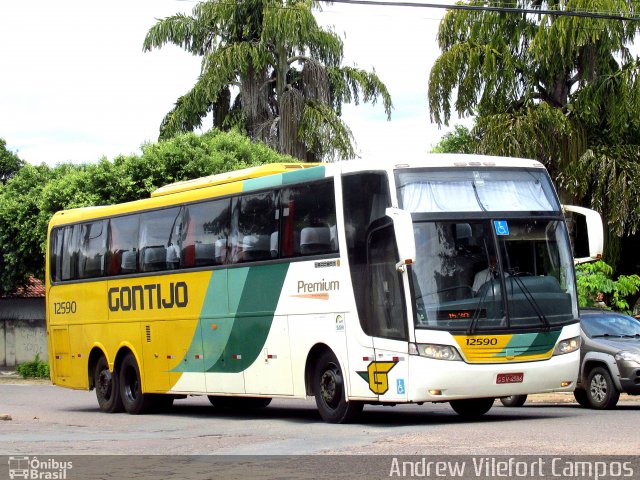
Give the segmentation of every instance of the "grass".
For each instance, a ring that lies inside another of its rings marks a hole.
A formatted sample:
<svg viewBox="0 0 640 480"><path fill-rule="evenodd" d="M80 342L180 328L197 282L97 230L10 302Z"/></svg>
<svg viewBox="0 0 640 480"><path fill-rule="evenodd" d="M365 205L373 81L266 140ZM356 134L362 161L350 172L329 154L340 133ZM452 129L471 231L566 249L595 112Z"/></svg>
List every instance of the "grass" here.
<svg viewBox="0 0 640 480"><path fill-rule="evenodd" d="M24 378L49 378L49 366L47 362L40 360L39 353L37 353L34 360L30 362L26 362L21 364L17 366L17 372Z"/></svg>

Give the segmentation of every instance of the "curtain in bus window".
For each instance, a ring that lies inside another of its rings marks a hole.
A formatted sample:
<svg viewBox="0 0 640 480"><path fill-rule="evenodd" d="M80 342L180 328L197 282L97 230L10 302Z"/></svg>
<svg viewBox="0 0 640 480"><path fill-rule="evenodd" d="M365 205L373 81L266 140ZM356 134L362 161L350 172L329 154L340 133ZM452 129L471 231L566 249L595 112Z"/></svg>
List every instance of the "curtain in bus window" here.
<svg viewBox="0 0 640 480"><path fill-rule="evenodd" d="M526 181L517 181L503 180L501 181L486 181L482 183L476 183L476 188L478 196L486 210L491 211L503 210L516 211L553 211L551 200L547 196L540 182Z"/></svg>
<svg viewBox="0 0 640 480"><path fill-rule="evenodd" d="M402 204L404 209L410 212L435 212L458 211L480 211L481 209L477 201L473 188L473 183L469 181L443 182L437 181L427 181L407 184L402 189Z"/></svg>
<svg viewBox="0 0 640 480"><path fill-rule="evenodd" d="M554 201L549 198L541 182L512 180L500 180L494 181L490 180L470 181L431 181L410 183L401 188L403 208L411 212L479 211L483 209L487 211L552 211Z"/></svg>

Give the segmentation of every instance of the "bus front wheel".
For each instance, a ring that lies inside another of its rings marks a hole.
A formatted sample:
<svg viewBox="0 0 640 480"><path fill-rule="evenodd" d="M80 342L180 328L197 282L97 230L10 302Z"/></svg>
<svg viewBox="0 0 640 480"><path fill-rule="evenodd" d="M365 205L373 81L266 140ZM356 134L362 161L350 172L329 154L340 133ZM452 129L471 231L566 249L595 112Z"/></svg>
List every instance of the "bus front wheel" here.
<svg viewBox="0 0 640 480"><path fill-rule="evenodd" d="M490 410L494 402L494 398L478 398L480 399L475 399L453 400L449 402L454 411L464 418L474 418L482 416Z"/></svg>
<svg viewBox="0 0 640 480"><path fill-rule="evenodd" d="M93 373L93 383L96 393L98 403L101 410L107 413L116 413L123 411L123 405L120 393L118 374L116 370L112 372L109 369L108 363L105 357L101 355L96 364Z"/></svg>
<svg viewBox="0 0 640 480"><path fill-rule="evenodd" d="M147 412L151 407L153 403L152 397L142 393L141 377L137 361L132 353L128 353L123 360L120 369L120 375L119 379L120 385L120 392L124 408L127 413L134 414L141 414Z"/></svg>
<svg viewBox="0 0 640 480"><path fill-rule="evenodd" d="M344 377L341 368L337 359L332 352L327 351L321 355L316 365L313 388L315 393L316 405L323 420L330 423L344 423L348 422L354 418L362 411L363 402L346 401Z"/></svg>

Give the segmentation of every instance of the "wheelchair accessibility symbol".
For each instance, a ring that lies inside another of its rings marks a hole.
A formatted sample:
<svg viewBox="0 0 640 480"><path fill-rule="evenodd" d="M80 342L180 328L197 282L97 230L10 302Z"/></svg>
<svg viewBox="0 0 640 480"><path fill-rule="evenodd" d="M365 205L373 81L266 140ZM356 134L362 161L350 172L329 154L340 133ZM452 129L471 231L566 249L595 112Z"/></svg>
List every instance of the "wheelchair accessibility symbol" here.
<svg viewBox="0 0 640 480"><path fill-rule="evenodd" d="M508 236L509 234L509 229L508 224L506 220L495 220L494 223L494 228L497 235L502 236Z"/></svg>

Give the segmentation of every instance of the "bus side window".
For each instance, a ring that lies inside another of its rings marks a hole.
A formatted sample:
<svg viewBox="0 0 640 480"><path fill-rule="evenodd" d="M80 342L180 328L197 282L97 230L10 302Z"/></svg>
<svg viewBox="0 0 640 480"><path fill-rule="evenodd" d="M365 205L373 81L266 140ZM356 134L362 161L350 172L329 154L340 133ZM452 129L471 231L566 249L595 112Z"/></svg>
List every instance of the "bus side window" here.
<svg viewBox="0 0 640 480"><path fill-rule="evenodd" d="M279 222L276 207L276 192L266 192L238 197L233 199L233 203L230 238L231 263L239 263L253 261L267 260L272 258L271 249L271 242L272 234L278 231Z"/></svg>
<svg viewBox="0 0 640 480"><path fill-rule="evenodd" d="M107 232L105 226L106 222L104 219L99 221L82 224L80 227L80 240L78 260L78 278L90 278L103 276L105 269L106 242Z"/></svg>
<svg viewBox="0 0 640 480"><path fill-rule="evenodd" d="M50 275L51 281L56 282L62 280L62 274L63 242L64 232L64 228L57 228L52 231L50 243Z"/></svg>
<svg viewBox="0 0 640 480"><path fill-rule="evenodd" d="M80 232L80 225L64 227L64 234L62 259L61 280L73 280L77 278L78 268L78 247Z"/></svg>
<svg viewBox="0 0 640 480"><path fill-rule="evenodd" d="M107 274L114 275L135 273L137 269L138 240L139 220L140 215L128 215L111 219L110 224L109 246L107 254Z"/></svg>
<svg viewBox="0 0 640 480"><path fill-rule="evenodd" d="M141 217L140 226L140 238L139 242L140 260L141 271L146 272L161 271L169 269L169 263L174 264L179 263L179 250L177 245L173 245L172 240L175 240L175 228L180 225L181 219L181 208L174 208L176 207L143 213Z"/></svg>
<svg viewBox="0 0 640 480"><path fill-rule="evenodd" d="M227 260L227 239L229 235L230 211L230 199L223 199L186 206L184 215L182 232L180 265L184 268L225 264Z"/></svg>
<svg viewBox="0 0 640 480"><path fill-rule="evenodd" d="M367 300L366 304L367 314L363 319L363 329L367 334L384 338L401 339L407 339L407 325L404 307L402 282L400 274L396 268L398 256L393 225L388 224L388 219L377 220L380 226L372 228L367 240L367 253L368 257L366 281L367 288L366 292Z"/></svg>
<svg viewBox="0 0 640 480"><path fill-rule="evenodd" d="M283 190L281 203L282 215L282 241L280 248L282 257L290 257L336 253L338 248L334 188L333 181L327 180L310 184L287 188Z"/></svg>

